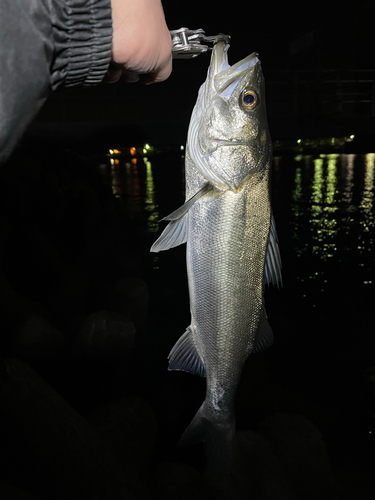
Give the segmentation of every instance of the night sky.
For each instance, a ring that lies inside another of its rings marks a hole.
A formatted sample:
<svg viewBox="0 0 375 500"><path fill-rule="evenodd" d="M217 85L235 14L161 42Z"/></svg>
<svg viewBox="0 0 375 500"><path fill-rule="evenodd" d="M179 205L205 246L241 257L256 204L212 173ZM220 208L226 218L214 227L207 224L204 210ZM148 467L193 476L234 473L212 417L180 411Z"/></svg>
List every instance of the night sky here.
<svg viewBox="0 0 375 500"><path fill-rule="evenodd" d="M288 62L290 42L303 36L312 30L319 30L325 39L323 50L330 56L333 50L336 63L354 49L358 60L349 62L355 66L366 61L367 65L375 65L374 54L373 28L375 20L375 7L374 2L367 0L360 2L361 8L354 9L352 4L347 4L334 0L327 1L303 2L295 0L286 2L248 2L235 0L229 1L204 2L204 9L201 8L202 2L195 0L186 3L167 0L163 2L167 23L171 30L184 26L191 28L201 27L208 34L223 32L232 36L231 55L235 61L253 51L257 51L263 60L274 67L283 68Z"/></svg>
<svg viewBox="0 0 375 500"><path fill-rule="evenodd" d="M202 28L208 36L222 32L231 36L231 46L229 52L229 61L232 65L254 51L259 53L266 82L279 71L291 70L348 69L371 69L375 67L375 45L373 37L373 27L375 20L375 3L371 1L361 1L361 9L355 9L337 1L324 2L320 0L315 2L241 2L237 0L209 2L198 1L180 2L165 0L163 4L169 30L185 27L192 29ZM63 138L70 133L85 136L105 123L107 128L120 128L120 137L125 137L130 129L141 129L149 141L168 143L184 143L192 109L196 100L198 89L205 79L209 61L209 54L203 54L195 59L174 61L174 68L171 76L166 82L146 87L141 83L128 84L123 81L110 85L103 83L93 88L83 88L61 89L50 98L38 118L37 123L31 130L36 135L40 134L40 126L47 125L47 132ZM303 47L309 35L312 42L309 47ZM294 43L298 49L297 54L290 51ZM122 146L116 138L112 147Z"/></svg>

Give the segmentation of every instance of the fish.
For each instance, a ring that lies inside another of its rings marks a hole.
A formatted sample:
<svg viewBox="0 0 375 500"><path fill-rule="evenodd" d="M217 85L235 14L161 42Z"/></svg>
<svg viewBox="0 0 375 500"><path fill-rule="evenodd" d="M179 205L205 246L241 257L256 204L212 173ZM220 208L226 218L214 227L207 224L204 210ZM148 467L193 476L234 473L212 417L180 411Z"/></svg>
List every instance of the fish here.
<svg viewBox="0 0 375 500"><path fill-rule="evenodd" d="M181 445L203 441L207 460L207 469L218 477L227 474L230 468L235 430L234 400L244 364L250 354L273 344L273 333L268 321L264 301L265 285L272 283L278 286L282 285L281 260L275 222L271 207L271 181L272 143L268 127L265 99L265 85L259 55L255 52L230 67L228 60L229 43L221 39L214 45L206 80L200 88L189 126L185 155L186 202L163 220L170 222L151 248L151 252L159 252L185 243L191 317L191 323L169 353L169 370L183 370L206 378L206 395L203 403L180 439Z"/></svg>

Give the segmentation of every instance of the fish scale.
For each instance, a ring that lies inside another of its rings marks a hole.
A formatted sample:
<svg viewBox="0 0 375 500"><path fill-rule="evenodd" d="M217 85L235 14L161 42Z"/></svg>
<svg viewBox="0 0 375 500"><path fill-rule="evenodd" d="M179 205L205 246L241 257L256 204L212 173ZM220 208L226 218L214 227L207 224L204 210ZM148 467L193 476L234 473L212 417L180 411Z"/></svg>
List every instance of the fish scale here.
<svg viewBox="0 0 375 500"><path fill-rule="evenodd" d="M281 265L274 219L271 212L270 189L272 150L266 115L263 77L258 56L254 53L231 67L227 61L228 44L222 41L214 46L207 78L199 92L189 126L185 165L186 185L186 200L184 205L165 218L170 223L150 250L159 251L187 242L186 256L191 316L191 324L169 353L169 370L184 370L206 377L206 395L205 400L180 440L184 444L204 440L208 473L219 482L229 474L235 428L234 399L244 363L250 353L269 346L274 340L264 307L264 290L267 283L281 283Z"/></svg>
<svg viewBox="0 0 375 500"><path fill-rule="evenodd" d="M260 200L264 210L256 216L256 225L252 224L248 217L241 215L252 211L258 200L254 193L254 186L259 181L254 177L239 195L224 193L212 202L209 194L190 209L188 232L190 236L187 245L187 260L193 333L194 340L202 357L207 373L207 400L218 400L217 393L220 387L228 387L228 400L232 405L236 387L227 381L232 378L232 373L240 373L242 366L254 343L262 308L263 282L263 269L269 230L270 212L270 204L264 201L269 200L268 183L266 178L262 179L263 190L258 187ZM200 227L199 222L203 218L207 223ZM233 227L233 218L237 218L238 224ZM207 250L201 253L202 246Z"/></svg>

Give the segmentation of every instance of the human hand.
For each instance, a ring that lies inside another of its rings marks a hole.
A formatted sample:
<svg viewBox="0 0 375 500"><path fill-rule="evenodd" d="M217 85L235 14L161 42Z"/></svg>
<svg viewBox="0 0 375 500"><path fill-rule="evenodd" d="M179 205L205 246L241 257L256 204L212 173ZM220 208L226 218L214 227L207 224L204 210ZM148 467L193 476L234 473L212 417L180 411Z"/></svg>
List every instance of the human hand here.
<svg viewBox="0 0 375 500"><path fill-rule="evenodd" d="M165 21L161 0L111 0L113 25L112 60L106 79L111 83L118 81L122 75L129 82L135 82L141 79L146 84L163 81L170 75L172 68L172 46L171 37Z"/></svg>

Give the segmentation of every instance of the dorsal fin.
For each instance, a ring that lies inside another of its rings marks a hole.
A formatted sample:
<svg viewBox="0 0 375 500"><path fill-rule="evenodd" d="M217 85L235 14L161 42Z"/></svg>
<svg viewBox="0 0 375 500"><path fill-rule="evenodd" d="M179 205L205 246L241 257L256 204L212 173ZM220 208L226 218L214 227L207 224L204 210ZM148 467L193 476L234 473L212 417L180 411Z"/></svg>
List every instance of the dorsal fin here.
<svg viewBox="0 0 375 500"><path fill-rule="evenodd" d="M258 352L269 347L273 344L274 340L273 332L271 327L269 324L265 308L263 307L258 329L256 336L254 345L253 352Z"/></svg>
<svg viewBox="0 0 375 500"><path fill-rule="evenodd" d="M280 254L277 235L275 222L273 214L271 214L270 229L267 247L264 273L265 271L266 284L272 283L277 286L282 285L282 280L281 269L282 267Z"/></svg>

